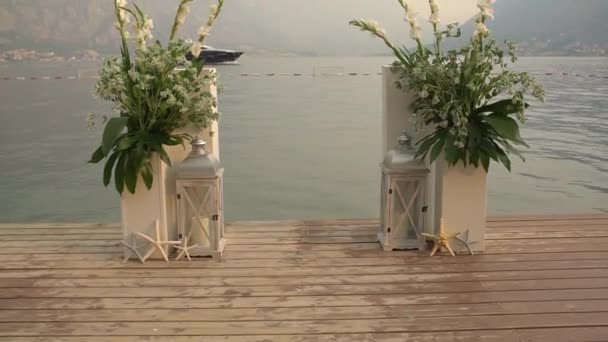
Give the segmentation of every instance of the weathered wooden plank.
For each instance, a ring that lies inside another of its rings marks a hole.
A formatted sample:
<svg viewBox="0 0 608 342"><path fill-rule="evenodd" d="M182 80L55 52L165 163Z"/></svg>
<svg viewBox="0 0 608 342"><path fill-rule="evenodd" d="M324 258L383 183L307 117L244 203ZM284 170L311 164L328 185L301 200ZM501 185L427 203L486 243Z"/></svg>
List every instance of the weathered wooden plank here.
<svg viewBox="0 0 608 342"><path fill-rule="evenodd" d="M294 244L298 245L307 244L336 244L341 243L345 244L356 243L377 243L378 241L377 235L364 235L362 236L304 236L293 238L270 237L256 238L248 238L250 237L240 238L233 237L229 239L229 241L231 247L239 245L281 245Z"/></svg>
<svg viewBox="0 0 608 342"><path fill-rule="evenodd" d="M490 224L490 222L499 222L538 221L550 221L573 220L583 220L604 219L608 219L608 215L599 213L580 213L578 214L569 214L525 215L496 215L488 216L487 220Z"/></svg>
<svg viewBox="0 0 608 342"><path fill-rule="evenodd" d="M266 238L270 237L275 238L290 238L313 237L338 237L361 236L371 236L378 233L378 229L347 229L325 230L317 231L305 229L306 230L290 231L262 232L245 232L239 231L231 232L227 232L225 236L229 239L233 239Z"/></svg>
<svg viewBox="0 0 608 342"><path fill-rule="evenodd" d="M321 296L233 297L200 297L106 298L22 298L0 299L0 307L7 310L19 310L42 309L50 310L61 309L94 309L99 308L110 309L194 309L245 308L272 308L354 306L392 306L442 304L457 304L547 301L608 300L608 289L566 289L560 290L511 291L451 293L411 294L361 295Z"/></svg>
<svg viewBox="0 0 608 342"><path fill-rule="evenodd" d="M44 247L60 247L64 248L73 247L115 247L119 245L119 240L115 239L107 240L75 240L67 241L63 240L49 241L35 241L35 248ZM4 248L29 247L31 251L33 245L32 241L0 241L0 250Z"/></svg>
<svg viewBox="0 0 608 342"><path fill-rule="evenodd" d="M276 252L272 253L258 252L225 253L221 262L209 259L196 259L194 263L201 266L218 268L247 267L287 267L291 266L306 267L403 265L468 264L472 262L479 263L539 261L592 260L608 260L608 252L545 253L529 254L488 254L472 256L464 255L453 258L442 257L434 258L429 258L427 253L405 252L365 251L354 254L346 251L313 251L311 252ZM33 262L46 261L80 261L84 265L89 261L104 261L123 262L123 256L120 252L113 254L27 254L5 255L1 257L3 261ZM167 264L151 261L148 266L151 267L162 266L166 268ZM126 265L120 264L124 268L140 266L133 261Z"/></svg>
<svg viewBox="0 0 608 342"><path fill-rule="evenodd" d="M24 249L21 254L7 254L0 256L3 261L75 261L116 261L114 262L122 261L122 255L119 251L119 249L112 253L108 253L68 254L64 253L46 254L24 254L28 252Z"/></svg>
<svg viewBox="0 0 608 342"><path fill-rule="evenodd" d="M379 223L377 222L373 224L365 224L331 225L298 226L289 225L279 226L241 226L227 225L225 229L227 233L265 233L269 234L276 233L303 232L310 232L319 233L335 231L356 231L377 230L379 227Z"/></svg>
<svg viewBox="0 0 608 342"><path fill-rule="evenodd" d="M233 227L238 227L243 226L245 227L266 226L270 227L275 226L305 226L309 227L324 226L336 226L353 225L357 226L378 224L379 220L377 219L319 219L315 220L275 220L257 221L253 220L249 221L239 221L229 222L226 226Z"/></svg>
<svg viewBox="0 0 608 342"><path fill-rule="evenodd" d="M231 227L280 226L306 226L310 227L321 226L330 226L353 225L357 226L378 224L379 219L331 219L325 220L321 219L319 220L292 220L238 221L228 222L226 226ZM578 221L582 222L590 220L608 220L608 214L568 214L566 215L532 215L524 216L520 215L496 216L489 216L487 220L489 225L491 223L512 222L534 222L539 221L544 222L567 221ZM93 228L106 227L119 228L121 224L115 223L88 223L84 222L78 223L71 223L0 223L0 229L10 228L11 229L20 228L29 229L48 228Z"/></svg>
<svg viewBox="0 0 608 342"><path fill-rule="evenodd" d="M204 342L372 342L461 342L483 341L488 342L512 342L519 341L519 334L511 330L479 330L475 331L440 332L426 333L387 333L379 332L363 334L312 334L290 335L252 335L230 336L205 336ZM201 342L201 336L147 336L111 336L107 337L93 336L86 336L86 342L164 342L168 341L175 342ZM82 342L84 337L64 336L62 337L0 337L0 342Z"/></svg>
<svg viewBox="0 0 608 342"><path fill-rule="evenodd" d="M537 253L564 252L608 251L608 245L604 242L582 242L578 244L576 242L566 243L554 243L550 245L541 245L529 246L520 244L514 245L488 245L485 254ZM321 245L310 244L308 245L228 245L225 252L257 252L290 251L294 252L305 251L350 251L355 255L356 251L369 250L381 250L380 244L372 243L366 244L343 244Z"/></svg>
<svg viewBox="0 0 608 342"><path fill-rule="evenodd" d="M538 242L530 246L524 242L503 243L496 240L491 240L487 242L488 253L497 253L498 251L505 250L509 253L528 253L535 252L562 251L566 252L579 251L608 251L608 239L604 238L599 238L587 239L577 238L576 241L563 240L557 241ZM309 251L316 250L335 251L344 250L348 251L363 250L380 250L380 245L376 243L359 244L330 244L286 245L227 245L226 252L259 251L267 252L278 251ZM517 247L529 246L529 248L517 248ZM501 247L509 247L508 249L504 248Z"/></svg>
<svg viewBox="0 0 608 342"><path fill-rule="evenodd" d="M42 242L49 242L53 241L70 242L76 241L76 243L86 241L86 242L103 241L101 242L112 241L115 243L122 240L122 233L113 233L109 234L66 234L58 235L54 234L32 235L0 235L0 244L11 246L15 245L15 243L24 243L30 244L34 243L38 245Z"/></svg>
<svg viewBox="0 0 608 342"><path fill-rule="evenodd" d="M289 244L287 245L232 245L229 240L229 244L226 248L226 251L312 251L316 250L333 251L349 251L372 250L381 250L380 243L359 243L337 244L316 244L294 245Z"/></svg>
<svg viewBox="0 0 608 342"><path fill-rule="evenodd" d="M503 226L517 226L538 225L539 223L543 225L581 224L592 224L597 223L604 224L608 224L608 215L602 214L573 214L569 215L564 215L502 216L488 217L488 227ZM255 228L260 227L277 228L328 227L347 227L354 229L361 227L376 227L379 223L378 219L338 219L336 220L295 220L265 221L247 221L231 222L227 223L227 229L235 228L240 229ZM120 229L120 225L115 223L1 223L0 229L18 230L23 229L80 229L103 228L111 228Z"/></svg>
<svg viewBox="0 0 608 342"><path fill-rule="evenodd" d="M477 316L507 314L558 313L585 312L608 312L608 300L594 301L523 302L497 304L493 303L469 304L456 304L413 306L369 306L364 308L360 307L317 307L313 308L301 307L292 308L208 309L154 309L140 310L136 309L112 310L0 310L0 322L137 322L224 321L251 321L310 320L328 320L427 317L460 316Z"/></svg>
<svg viewBox="0 0 608 342"><path fill-rule="evenodd" d="M328 285L388 284L417 283L442 283L484 281L511 281L575 279L602 278L608 278L608 269L571 269L567 270L536 270L452 273L404 274L352 275L298 276L246 277L201 277L197 275L176 278L170 277L163 277L162 273L154 277L132 277L125 275L121 277L101 278L89 278L85 277L77 278L16 278L0 280L0 287L63 287L68 288L79 287L202 287L243 286L272 286L278 284L285 286Z"/></svg>
<svg viewBox="0 0 608 342"><path fill-rule="evenodd" d="M528 341L539 342L549 341L552 342L604 342L608 341L608 327L587 327L585 328L562 328L540 329L527 329L518 331L518 333Z"/></svg>
<svg viewBox="0 0 608 342"><path fill-rule="evenodd" d="M490 303L481 304L454 304L422 306L368 306L363 311L361 307L324 307L310 308L302 307L290 308L200 309L157 309L139 310L135 309L115 310L0 310L0 322L126 322L173 322L188 321L207 322L220 321L308 320L384 318L431 317L450 315L468 315L501 314L506 313L498 304ZM554 312L590 312L582 310L583 304L590 302L579 301L570 303L571 307L563 303L559 309L550 304L548 307L555 310L563 310ZM543 303L539 303L537 309L543 307Z"/></svg>
<svg viewBox="0 0 608 342"><path fill-rule="evenodd" d="M567 238L572 239L586 237L608 237L608 229L603 230L591 231L576 231L578 230L555 232L510 232L490 233L486 233L485 236L487 240L511 240L515 239L519 240L524 239L544 239Z"/></svg>
<svg viewBox="0 0 608 342"><path fill-rule="evenodd" d="M206 258L196 259L192 263L180 262L169 263L154 261L143 264L136 262L122 263L123 259L122 254L103 254L81 255L68 255L66 259L64 254L49 255L45 254L35 255L9 255L4 258L4 263L0 265L0 269L39 269L52 268L75 269L97 268L116 269L138 269L161 268L192 268L255 268L316 267L363 266L415 266L428 265L429 267L451 265L469 265L486 264L490 268L496 263L549 262L557 262L576 261L587 262L608 261L608 252L575 253L501 254L477 255L476 256L464 255L457 257L440 257L430 258L425 254L405 252L399 256L388 253L382 257L378 256L374 257L299 258L293 253L291 258L281 258L263 259L263 265L257 258L229 258L219 261Z"/></svg>
<svg viewBox="0 0 608 342"><path fill-rule="evenodd" d="M565 246L568 245L580 245L608 243L608 238L602 237L593 237L589 238L585 237L579 237L575 238L558 238L544 239L506 240L487 240L485 245L489 247L500 246L527 246L531 248L538 246L555 245Z"/></svg>
<svg viewBox="0 0 608 342"><path fill-rule="evenodd" d="M0 229L0 236L11 235L69 235L74 234L78 235L87 234L123 234L119 226L114 228L51 228L29 229Z"/></svg>
<svg viewBox="0 0 608 342"><path fill-rule="evenodd" d="M585 269L608 268L608 263L604 260L588 260L583 262L563 260L555 261L533 261L482 263L419 265L385 265L370 267L363 266L321 267L262 267L240 267L229 268L207 267L208 263L172 263L152 262L144 264L130 263L125 265L117 262L93 261L84 262L72 261L60 262L56 261L6 262L0 264L0 278L16 278L21 274L21 278L42 277L102 277L137 276L157 276L161 274L166 277L197 275L210 277L217 276L282 276L291 275L308 276L312 275L365 274L398 274L431 273L476 272L532 270ZM162 273L156 270L163 269Z"/></svg>
<svg viewBox="0 0 608 342"><path fill-rule="evenodd" d="M63 243L60 241L56 241L37 243L35 249L31 249L32 243L20 242L7 247L0 248L0 254L33 253L39 254L43 253L47 254L62 253L67 253L72 254L77 253L118 253L122 252L123 248L119 246L118 240L99 243L98 241L88 242L73 241ZM298 245L288 245L284 246L276 245L250 245L228 246L226 251L266 251L270 249L295 252L298 251L346 251L351 252L354 257L358 251L382 251L378 243L354 243L352 244L335 244L319 245L313 244L297 246Z"/></svg>
<svg viewBox="0 0 608 342"><path fill-rule="evenodd" d="M0 323L0 336L61 336L65 335L88 336L92 335L101 336L125 336L147 334L169 336L188 336L195 335L202 336L251 335L267 333L271 331L275 334L295 334L314 333L318 334L337 333L372 333L380 331L397 332L463 331L489 329L514 329L568 327L587 327L608 326L608 316L604 313L563 313L559 314L525 314L521 315L457 316L449 319L432 317L410 318L350 320L298 321L254 321L232 322L228 325L224 322L169 322L71 323Z"/></svg>
<svg viewBox="0 0 608 342"><path fill-rule="evenodd" d="M523 233L538 232L588 232L604 231L608 230L608 224L606 225L575 225L553 226L527 226L519 227L521 226L507 227L487 227L486 233L516 233L523 232Z"/></svg>
<svg viewBox="0 0 608 342"><path fill-rule="evenodd" d="M262 262L272 264L273 259L285 260L290 263L293 259L311 262L315 259L322 259L340 262L338 259L351 259L348 262L358 263L358 260L369 260L370 262L381 263L388 262L377 259L403 260L405 264L415 264L422 263L427 264L442 263L451 264L455 263L486 262L508 262L531 261L558 260L581 260L608 259L608 251L586 252L588 251L556 253L545 253L541 252L533 253L494 254L490 253L478 254L472 257L467 255L462 254L455 258L429 258L428 253L412 251L406 252L396 251L392 252L376 251L314 251L258 252L232 252L228 251L224 253L223 260L227 262L234 260L246 260L259 263Z"/></svg>
<svg viewBox="0 0 608 342"><path fill-rule="evenodd" d="M608 222L608 218L604 217L605 218L587 219L572 219L564 218L566 219L544 220L511 221L491 222L486 223L488 227L523 227L554 226L585 226L594 225L605 226Z"/></svg>
<svg viewBox="0 0 608 342"><path fill-rule="evenodd" d="M62 246L38 246L36 243L35 249L24 246L22 247L8 247L0 248L0 254L2 259L5 255L26 254L32 253L41 254L111 254L116 255L122 252L123 248L118 246L100 247L88 246L90 247L72 246L68 247Z"/></svg>
<svg viewBox="0 0 608 342"><path fill-rule="evenodd" d="M323 285L241 286L243 287L226 286L222 287L143 287L139 288L127 287L112 287L54 288L4 288L0 294L0 298L146 298L163 297L167 298L180 297L238 297L242 296L253 297L350 295L416 294L483 292L568 289L608 289L608 278L583 279L500 281L501 282L482 281L439 283L420 282L403 284Z"/></svg>
<svg viewBox="0 0 608 342"><path fill-rule="evenodd" d="M116 228L120 229L121 225L114 223L0 223L0 229L16 230L27 229L80 229L103 228Z"/></svg>
<svg viewBox="0 0 608 342"><path fill-rule="evenodd" d="M563 253L586 252L601 252L608 251L608 246L602 243L598 244L591 243L589 244L583 244L577 245L573 244L569 245L562 245L556 244L540 246L498 246L488 246L484 254L524 254L547 253Z"/></svg>
<svg viewBox="0 0 608 342"><path fill-rule="evenodd" d="M204 259L197 259L194 263L203 263L209 267L235 267L260 266L260 262L267 267L296 266L347 266L417 264L457 264L475 262L481 263L488 262L503 262L577 260L603 260L608 259L608 251L586 252L542 253L496 254L481 254L474 256L461 255L455 258L428 258L427 253L409 252L386 252L377 250L375 251L311 251L277 252L226 252L221 262ZM62 250L56 250L57 253L27 254L32 252L25 249L19 250L17 254L7 254L2 256L3 261L84 261L88 260L105 261L122 261L122 248L118 248L83 249L80 255L76 249L73 254L60 253ZM37 248L36 253L40 252ZM51 252L54 250L45 250Z"/></svg>

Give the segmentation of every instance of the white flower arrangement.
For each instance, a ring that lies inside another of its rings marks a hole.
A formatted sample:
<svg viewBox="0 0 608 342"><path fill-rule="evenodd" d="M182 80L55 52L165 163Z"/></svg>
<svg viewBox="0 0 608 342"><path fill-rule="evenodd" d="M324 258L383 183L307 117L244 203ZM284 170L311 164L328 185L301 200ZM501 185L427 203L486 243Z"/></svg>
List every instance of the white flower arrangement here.
<svg viewBox="0 0 608 342"><path fill-rule="evenodd" d="M177 10L169 41L165 49L158 41L147 46L152 38L153 21L136 4L129 8L127 0L114 0L116 23L121 39L121 56L105 58L99 74L100 78L95 87L97 97L114 103L114 110L119 116L106 120L101 146L93 153L90 162L97 163L106 159L103 178L104 185L108 186L113 174L117 191L121 193L126 189L133 194L136 189L137 180L141 175L147 188L151 188L153 180L150 160L155 153L166 163L171 163L164 147L183 144L190 136L174 132L185 127L205 128L218 118L215 99L207 89L216 80L214 75L202 74L203 63L197 58L204 42L222 9L225 0L217 0L218 4L211 7L209 20L203 25L204 31L193 44L176 38L189 13L189 4L194 0L182 0ZM128 30L131 22L134 35L132 40ZM192 61L187 60L188 53L194 53ZM131 57L130 49L133 45L136 53ZM93 118L89 116L89 127Z"/></svg>
<svg viewBox="0 0 608 342"><path fill-rule="evenodd" d="M508 54L512 63L516 62L515 44L507 42L501 47L492 36L486 25L487 21L494 19L493 0L478 0L479 13L475 21L475 30L467 45L461 48L448 51L442 49L442 40L461 37L457 22L440 29L440 8L437 0L429 0L431 14L428 21L433 25L434 41L433 49L426 47L421 40L421 31L416 14L408 0L396 0L404 10L410 29L410 38L416 42L417 47L412 50L397 47L375 21L358 19L349 23L383 40L398 60L393 64L393 70L401 75L398 87L418 95L413 105L415 122L418 129L432 128L432 133L423 138L418 145L418 156L422 158L429 156L433 162L442 154L450 166L460 162L489 170L491 160L501 163L510 171L511 167L510 155L523 157L515 145L527 146L521 137L519 123L525 123L525 111L529 106L525 99L530 94L536 99L544 101L544 88L527 73L511 71L504 57Z"/></svg>

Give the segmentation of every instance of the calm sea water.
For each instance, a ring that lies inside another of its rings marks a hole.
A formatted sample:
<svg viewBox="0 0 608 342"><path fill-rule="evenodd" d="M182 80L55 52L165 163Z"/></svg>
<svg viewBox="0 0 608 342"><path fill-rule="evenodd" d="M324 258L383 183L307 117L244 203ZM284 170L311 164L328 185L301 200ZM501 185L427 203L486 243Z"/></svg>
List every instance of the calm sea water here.
<svg viewBox="0 0 608 342"><path fill-rule="evenodd" d="M220 129L222 161L226 170L226 214L229 219L344 218L373 217L378 216L381 109L381 78L376 74L391 58L277 58L244 56L240 65L220 66L222 120ZM73 221L118 222L119 218L118 196L101 185L101 166L86 164L89 154L99 143L100 131L87 131L85 119L88 112L109 112L109 106L94 99L92 95L93 80L0 81L0 194L0 222ZM608 212L608 79L562 76L562 72L608 76L608 59L528 58L518 63L521 69L544 74L540 77L547 89L547 104L535 104L523 133L531 146L525 163L516 163L511 174L494 164L489 181L489 209L491 214ZM2 64L0 68L0 77L23 76L90 75L95 74L95 64ZM328 72L371 73L367 76L310 77L315 68ZM274 77L242 77L242 73L255 74L277 73ZM302 73L304 76L279 76L280 73Z"/></svg>

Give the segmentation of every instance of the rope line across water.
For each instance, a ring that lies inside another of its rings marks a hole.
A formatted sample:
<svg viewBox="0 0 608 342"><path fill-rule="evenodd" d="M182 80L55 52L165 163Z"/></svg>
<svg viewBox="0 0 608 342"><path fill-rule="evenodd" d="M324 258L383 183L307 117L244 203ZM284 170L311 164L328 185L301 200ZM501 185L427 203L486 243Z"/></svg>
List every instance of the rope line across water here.
<svg viewBox="0 0 608 342"><path fill-rule="evenodd" d="M220 76L233 77L315 77L323 77L370 76L378 76L383 74L381 73L374 73L364 72L362 73L352 72L346 73L324 73L320 74L300 73L244 73L236 74L232 73L226 74L220 74ZM82 80L99 79L99 76L80 76L76 75L58 76L20 76L16 77L4 76L0 75L0 80L5 81L33 81L56 80ZM608 79L608 75L599 75L591 74L587 75L575 73L564 73L531 73L532 75L537 76L570 77L604 79Z"/></svg>

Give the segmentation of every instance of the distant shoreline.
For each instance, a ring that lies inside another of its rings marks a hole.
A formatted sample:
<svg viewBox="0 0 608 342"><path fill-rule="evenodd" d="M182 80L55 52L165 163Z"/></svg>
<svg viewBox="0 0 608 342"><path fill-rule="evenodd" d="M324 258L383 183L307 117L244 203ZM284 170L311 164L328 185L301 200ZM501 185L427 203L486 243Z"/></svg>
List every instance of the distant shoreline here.
<svg viewBox="0 0 608 342"><path fill-rule="evenodd" d="M27 50L21 54L13 50L5 52L0 50L0 65L33 63L56 64L79 63L90 63L101 62L105 57L113 55L109 53L100 53L93 50L67 55L59 55L54 52L39 52L32 50ZM263 52L246 52L245 57L261 57L284 58L394 58L389 54L350 55L342 55L299 53L285 53L279 52L275 53ZM608 55L547 54L540 54L536 55L522 55L521 58L579 58L602 59L608 58Z"/></svg>

